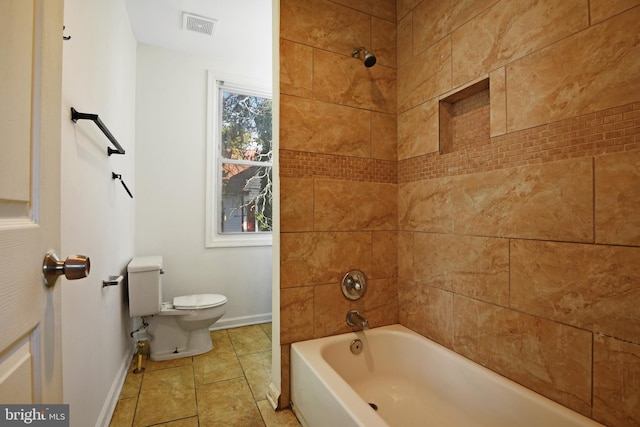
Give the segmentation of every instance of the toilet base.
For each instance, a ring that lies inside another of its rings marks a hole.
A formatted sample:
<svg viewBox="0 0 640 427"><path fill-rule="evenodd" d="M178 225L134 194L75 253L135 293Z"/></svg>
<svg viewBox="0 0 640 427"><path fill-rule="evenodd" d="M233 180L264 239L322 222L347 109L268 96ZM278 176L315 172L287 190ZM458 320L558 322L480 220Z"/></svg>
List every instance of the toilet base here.
<svg viewBox="0 0 640 427"><path fill-rule="evenodd" d="M213 349L213 343L208 328L199 329L189 332L185 331L178 327L174 316L154 316L148 319L149 326L147 332L149 338L150 358L154 361L161 361L193 356L206 353Z"/></svg>

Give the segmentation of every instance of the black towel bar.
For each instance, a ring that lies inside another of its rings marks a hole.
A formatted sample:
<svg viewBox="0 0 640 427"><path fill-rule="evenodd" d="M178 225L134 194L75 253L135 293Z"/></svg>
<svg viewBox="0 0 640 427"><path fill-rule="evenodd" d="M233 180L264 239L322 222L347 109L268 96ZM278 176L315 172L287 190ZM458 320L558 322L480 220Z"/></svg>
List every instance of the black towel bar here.
<svg viewBox="0 0 640 427"><path fill-rule="evenodd" d="M109 140L117 149L113 149L110 147L107 148L108 155L115 154L125 154L125 151L108 129L100 119L97 114L93 114L83 113L79 112L72 107L71 108L71 119L74 123L78 120L84 119L93 121Z"/></svg>

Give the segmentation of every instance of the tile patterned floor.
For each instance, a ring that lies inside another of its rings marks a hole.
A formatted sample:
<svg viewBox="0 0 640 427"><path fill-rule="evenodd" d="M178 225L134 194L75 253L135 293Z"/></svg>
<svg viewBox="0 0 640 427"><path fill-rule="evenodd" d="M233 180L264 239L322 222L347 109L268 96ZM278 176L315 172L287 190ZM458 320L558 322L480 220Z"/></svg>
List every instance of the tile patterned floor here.
<svg viewBox="0 0 640 427"><path fill-rule="evenodd" d="M150 426L185 427L235 427L300 427L298 421L290 410L274 412L266 398L267 389L270 382L271 360L271 323L210 332L215 349L203 355L159 362L145 360L145 373L133 374L134 360L127 376L109 427L145 427Z"/></svg>

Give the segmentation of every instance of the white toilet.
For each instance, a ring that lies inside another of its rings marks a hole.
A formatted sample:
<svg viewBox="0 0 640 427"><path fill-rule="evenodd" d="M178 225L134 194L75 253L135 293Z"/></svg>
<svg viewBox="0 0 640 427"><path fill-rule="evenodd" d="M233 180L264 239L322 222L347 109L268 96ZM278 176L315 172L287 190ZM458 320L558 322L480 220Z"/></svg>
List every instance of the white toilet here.
<svg viewBox="0 0 640 427"><path fill-rule="evenodd" d="M131 317L144 317L148 324L147 333L149 337L150 356L152 360L166 360L197 355L210 351L213 347L209 327L224 315L227 301L225 296L217 294L202 294L175 297L172 303L162 301L162 288L163 260L161 256L134 257L128 265L129 312Z"/></svg>

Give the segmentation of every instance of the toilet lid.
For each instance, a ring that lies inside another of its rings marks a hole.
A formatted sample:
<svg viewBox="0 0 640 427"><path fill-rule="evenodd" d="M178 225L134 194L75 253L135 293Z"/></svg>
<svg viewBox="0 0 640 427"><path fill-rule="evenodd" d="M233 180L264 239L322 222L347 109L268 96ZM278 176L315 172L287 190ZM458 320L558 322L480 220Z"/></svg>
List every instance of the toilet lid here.
<svg viewBox="0 0 640 427"><path fill-rule="evenodd" d="M178 296L173 299L173 305L175 309L198 309L209 308L221 305L227 302L227 298L223 295L215 294L198 294L194 295Z"/></svg>

